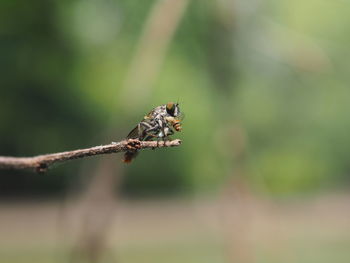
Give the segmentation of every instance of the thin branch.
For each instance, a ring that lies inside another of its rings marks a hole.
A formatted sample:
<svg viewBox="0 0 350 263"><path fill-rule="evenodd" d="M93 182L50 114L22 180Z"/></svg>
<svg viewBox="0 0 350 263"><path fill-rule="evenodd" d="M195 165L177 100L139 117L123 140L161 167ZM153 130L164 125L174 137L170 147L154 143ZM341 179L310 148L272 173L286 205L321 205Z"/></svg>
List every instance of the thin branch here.
<svg viewBox="0 0 350 263"><path fill-rule="evenodd" d="M50 154L40 155L32 157L14 157L0 156L0 169L25 169L30 168L34 169L38 172L45 172L49 166L55 163L61 162L98 155L115 153L128 151L137 149L156 148L178 146L181 144L181 140L178 139L170 141L140 141L136 139L131 139L129 140L125 140L118 142L114 142L110 144L106 145L97 146L89 148L63 152Z"/></svg>

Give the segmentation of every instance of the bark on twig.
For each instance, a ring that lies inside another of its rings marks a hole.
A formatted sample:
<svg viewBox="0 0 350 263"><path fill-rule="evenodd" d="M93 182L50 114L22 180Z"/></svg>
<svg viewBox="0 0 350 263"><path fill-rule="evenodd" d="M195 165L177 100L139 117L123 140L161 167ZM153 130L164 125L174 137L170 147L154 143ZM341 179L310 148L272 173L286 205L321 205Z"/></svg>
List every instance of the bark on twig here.
<svg viewBox="0 0 350 263"><path fill-rule="evenodd" d="M26 169L30 168L34 169L38 172L45 172L49 166L55 163L68 161L70 160L88 157L97 155L114 153L123 152L127 151L131 149L137 149L156 148L178 146L181 144L181 140L178 139L170 141L140 141L136 139L131 139L105 145L97 146L89 148L63 152L50 154L40 155L32 157L16 157L0 156L0 169Z"/></svg>

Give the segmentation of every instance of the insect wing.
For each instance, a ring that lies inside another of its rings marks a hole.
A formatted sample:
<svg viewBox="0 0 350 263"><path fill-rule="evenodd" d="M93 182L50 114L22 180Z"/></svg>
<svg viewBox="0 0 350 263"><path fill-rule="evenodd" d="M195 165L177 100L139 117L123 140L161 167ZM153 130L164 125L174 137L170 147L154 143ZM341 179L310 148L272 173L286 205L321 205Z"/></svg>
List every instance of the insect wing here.
<svg viewBox="0 0 350 263"><path fill-rule="evenodd" d="M127 139L135 139L139 138L140 135L139 134L138 126L136 126L133 130L132 129L128 135L127 134Z"/></svg>

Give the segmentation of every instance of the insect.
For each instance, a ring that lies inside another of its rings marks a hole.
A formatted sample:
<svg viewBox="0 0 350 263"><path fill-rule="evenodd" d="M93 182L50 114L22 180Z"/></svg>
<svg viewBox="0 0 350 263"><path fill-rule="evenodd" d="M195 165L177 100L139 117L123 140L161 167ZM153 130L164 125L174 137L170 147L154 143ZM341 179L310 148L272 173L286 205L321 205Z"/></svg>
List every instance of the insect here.
<svg viewBox="0 0 350 263"><path fill-rule="evenodd" d="M151 110L135 128L128 134L127 139L138 139L143 141L156 140L166 140L171 135L182 130L181 122L184 116L179 107L178 103L171 102L159 106ZM136 149L134 150L125 152L123 162L129 163L136 157L138 153Z"/></svg>

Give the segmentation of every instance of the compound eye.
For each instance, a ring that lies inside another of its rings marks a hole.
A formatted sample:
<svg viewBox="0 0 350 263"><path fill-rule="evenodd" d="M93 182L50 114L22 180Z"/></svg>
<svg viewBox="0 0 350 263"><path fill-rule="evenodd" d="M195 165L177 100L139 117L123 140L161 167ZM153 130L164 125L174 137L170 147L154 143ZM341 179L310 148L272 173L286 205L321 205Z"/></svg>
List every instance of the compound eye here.
<svg viewBox="0 0 350 263"><path fill-rule="evenodd" d="M175 110L175 104L173 102L169 102L168 104L167 102L166 109L167 113L172 116L174 116Z"/></svg>

